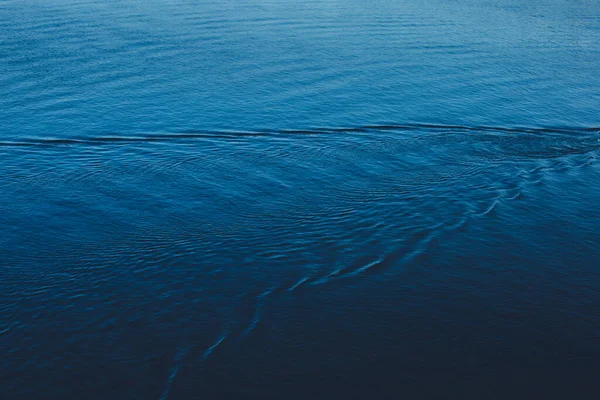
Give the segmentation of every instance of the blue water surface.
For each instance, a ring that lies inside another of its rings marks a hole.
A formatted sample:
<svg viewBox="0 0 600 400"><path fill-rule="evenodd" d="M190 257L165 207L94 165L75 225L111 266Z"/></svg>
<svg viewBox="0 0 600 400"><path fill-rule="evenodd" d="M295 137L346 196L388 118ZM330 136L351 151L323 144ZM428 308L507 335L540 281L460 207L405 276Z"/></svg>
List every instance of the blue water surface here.
<svg viewBox="0 0 600 400"><path fill-rule="evenodd" d="M600 388L600 145L600 3L592 0L318 0L42 0L1 0L0 9L0 399L376 399L596 399Z"/></svg>

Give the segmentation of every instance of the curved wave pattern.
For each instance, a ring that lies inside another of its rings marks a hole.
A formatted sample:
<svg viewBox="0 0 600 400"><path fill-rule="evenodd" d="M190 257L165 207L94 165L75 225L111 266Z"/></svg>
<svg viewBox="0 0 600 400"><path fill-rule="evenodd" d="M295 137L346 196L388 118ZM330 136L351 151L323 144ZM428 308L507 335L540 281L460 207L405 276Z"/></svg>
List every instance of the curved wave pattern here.
<svg viewBox="0 0 600 400"><path fill-rule="evenodd" d="M257 398L373 397L373 387L396 398L538 398L557 381L586 394L597 392L599 273L600 134L598 2L500 0L496 1L318 1L250 0L242 2L165 0L2 0L0 4L0 368L3 397L14 399L124 399ZM513 393L490 393L512 385ZM586 373L595 387L584 390Z"/></svg>
<svg viewBox="0 0 600 400"><path fill-rule="evenodd" d="M165 331L158 333L168 341L173 327L184 340L163 376L162 398L166 398L195 371L208 378L218 371L227 371L229 360L270 331L275 308L292 298L373 285L383 279L408 279L439 264L438 255L452 252L447 246L459 239L459 246L497 229L508 231L515 221L539 221L560 203L566 184L573 192L592 189L599 176L596 160L600 144L595 129L521 129L424 125L397 125L291 131L237 132L190 132L146 137L22 142L28 145L1 148L4 175L0 185L5 202L1 205L0 221L8 233L1 240L6 268L2 288L5 297L3 315L14 312L14 296L33 305L1 330L3 338L26 337L33 339L31 320L50 305L74 303L90 318L85 329L101 333L118 325L108 311L125 304L118 314L139 324L165 320ZM594 195L574 206L560 208L564 218L585 208ZM67 317L51 312L45 316L43 326L50 328ZM171 312L189 307L181 324L169 319ZM81 333L75 324L69 336L78 337ZM557 204L545 202L544 197L556 198ZM81 319L74 309L68 318ZM583 224L580 232L594 232Z"/></svg>

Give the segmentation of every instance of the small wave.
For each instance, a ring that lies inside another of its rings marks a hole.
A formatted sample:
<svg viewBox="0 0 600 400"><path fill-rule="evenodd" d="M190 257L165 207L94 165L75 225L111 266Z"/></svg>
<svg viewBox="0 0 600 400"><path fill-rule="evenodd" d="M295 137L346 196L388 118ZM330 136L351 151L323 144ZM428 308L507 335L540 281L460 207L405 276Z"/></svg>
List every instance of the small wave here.
<svg viewBox="0 0 600 400"><path fill-rule="evenodd" d="M304 277L302 278L286 290L290 291L293 291L308 281L309 281L310 278L308 277Z"/></svg>
<svg viewBox="0 0 600 400"><path fill-rule="evenodd" d="M443 232L444 223L439 223L432 227L424 229L416 233L407 240L405 244L394 251L381 257L366 263L357 263L347 267L338 269L323 277L311 279L307 279L302 282L314 285L321 285L339 279L359 276L367 273L376 272L394 265L400 264L405 266L414 262L422 255L426 252L431 242Z"/></svg>
<svg viewBox="0 0 600 400"><path fill-rule="evenodd" d="M258 302L255 308L254 313L250 322L243 332L241 336L244 337L248 335L257 327L261 320L261 315L263 307L267 297L273 293L281 291L281 289L276 287L277 288L272 288L267 290L258 296L257 297Z"/></svg>
<svg viewBox="0 0 600 400"><path fill-rule="evenodd" d="M507 197L507 200L515 200L523 197L522 193L523 192L519 191L517 193L510 197Z"/></svg>
<svg viewBox="0 0 600 400"><path fill-rule="evenodd" d="M482 217L490 214L494 212L495 209L500 202L499 199L495 199L492 203L486 210L481 213L477 214L475 214L475 216L480 217Z"/></svg>
<svg viewBox="0 0 600 400"><path fill-rule="evenodd" d="M262 307L262 303L261 305L256 311L254 316L252 320L248 326L244 331L242 335L242 337L248 336L253 330L257 327L261 320L260 317Z"/></svg>
<svg viewBox="0 0 600 400"><path fill-rule="evenodd" d="M173 383L180 368L184 357L188 353L189 349L186 348L179 351L176 355L174 361L175 363L167 380L165 388L159 400L164 400L168 399L170 391L172 387Z"/></svg>
<svg viewBox="0 0 600 400"><path fill-rule="evenodd" d="M367 125L353 127L339 127L300 129L268 129L252 131L236 130L225 130L221 131L211 130L197 130L193 129L172 133L166 133L146 134L137 136L123 135L98 136L63 138L49 138L27 139L11 141L0 141L0 147L62 146L86 145L93 146L115 144L120 144L201 139L233 139L238 138L295 135L317 135L341 133L372 133L378 131L415 131L419 130L442 131L483 132L505 132L519 134L579 134L600 133L600 128L596 127L547 127L539 128L517 127L452 125L418 123L413 124Z"/></svg>
<svg viewBox="0 0 600 400"><path fill-rule="evenodd" d="M202 355L202 360L206 360L228 337L230 333L225 333L219 337L215 343L208 347Z"/></svg>
<svg viewBox="0 0 600 400"><path fill-rule="evenodd" d="M358 275L365 272L369 271L371 269L376 267L381 264L384 260L385 259L377 259L373 261L363 265L360 267L348 273L351 276Z"/></svg>
<svg viewBox="0 0 600 400"><path fill-rule="evenodd" d="M11 331L13 327L14 323L10 323L6 328L2 329L0 329L0 336L5 334Z"/></svg>
<svg viewBox="0 0 600 400"><path fill-rule="evenodd" d="M379 258L375 260L364 264L354 264L347 267L338 269L334 271L326 276L319 279L311 283L320 284L325 283L333 279L344 277L349 277L358 275L378 266L382 264L385 260L385 258Z"/></svg>

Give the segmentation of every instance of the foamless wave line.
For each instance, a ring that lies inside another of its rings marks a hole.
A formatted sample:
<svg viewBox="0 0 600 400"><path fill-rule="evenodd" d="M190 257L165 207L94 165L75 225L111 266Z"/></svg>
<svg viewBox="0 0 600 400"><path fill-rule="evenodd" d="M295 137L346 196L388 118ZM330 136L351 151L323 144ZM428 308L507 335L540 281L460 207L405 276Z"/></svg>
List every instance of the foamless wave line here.
<svg viewBox="0 0 600 400"><path fill-rule="evenodd" d="M262 137L292 135L315 135L345 133L371 133L379 131L415 131L419 130L477 132L497 132L521 134L583 134L600 133L600 127L549 127L543 128L483 126L448 125L436 124L393 124L389 125L368 125L353 127L338 127L303 129L299 130L289 129L269 129L253 131L246 131L186 130L174 133L164 133L133 136L120 136L116 135L110 136L59 138L43 138L8 141L0 141L0 147L60 146L121 144L201 139L231 139L249 137Z"/></svg>
<svg viewBox="0 0 600 400"><path fill-rule="evenodd" d="M167 400L169 396L170 391L172 387L178 372L181 367L183 358L185 357L189 350L190 349L181 349L176 355L174 360L175 364L172 368L166 383L165 388L159 400Z"/></svg>
<svg viewBox="0 0 600 400"><path fill-rule="evenodd" d="M202 360L206 360L229 336L229 333L224 333L217 339L215 343L214 343L206 349L202 355Z"/></svg>

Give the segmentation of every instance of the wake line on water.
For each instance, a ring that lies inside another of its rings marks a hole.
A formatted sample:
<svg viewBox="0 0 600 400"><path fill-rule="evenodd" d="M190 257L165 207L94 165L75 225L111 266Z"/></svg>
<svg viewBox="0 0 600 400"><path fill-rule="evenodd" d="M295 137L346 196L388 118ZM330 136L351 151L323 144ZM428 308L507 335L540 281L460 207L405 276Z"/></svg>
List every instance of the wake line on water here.
<svg viewBox="0 0 600 400"><path fill-rule="evenodd" d="M522 194L519 189L516 193L509 196L502 196L495 198L487 208L480 212L468 212L452 224L442 222L430 227L425 228L417 232L402 246L388 254L383 255L371 261L361 264L355 264L337 269L324 276L305 276L285 290L289 291L293 291L298 289L307 285L320 285L329 283L336 280L361 276L365 274L388 268L393 265L397 265L405 267L419 262L424 257L426 257L432 243L436 240L440 240L446 235L461 230L473 219L492 216L498 206L505 200L511 201L521 198Z"/></svg>
<svg viewBox="0 0 600 400"><path fill-rule="evenodd" d="M266 305L267 300L274 296L287 292L292 292L313 286L326 285L341 280L356 278L373 273L377 273L392 267L400 267L405 268L422 263L427 259L429 251L446 236L465 229L471 221L482 218L492 217L498 207L505 201L510 201L519 199L522 195L519 185L507 194L493 199L490 205L482 211L468 210L458 220L453 223L446 221L428 227L424 227L413 234L400 246L396 249L366 262L363 260L337 269L325 275L304 276L290 285L275 286L253 297L256 301L253 307L252 316L249 321L238 326L237 340L243 340L249 336L261 322L261 314ZM225 341L231 338L233 332L226 332L220 336L216 342L205 350L202 358L203 362ZM172 377L168 386L172 386ZM540 168L536 168L530 172L534 172ZM175 375L178 368L174 371Z"/></svg>
<svg viewBox="0 0 600 400"><path fill-rule="evenodd" d="M174 359L175 363L170 373L166 383L165 388L159 400L167 400L169 396L170 391L172 387L178 372L181 367L183 359L189 351L189 349L181 349L176 355Z"/></svg>
<svg viewBox="0 0 600 400"><path fill-rule="evenodd" d="M207 348L202 355L202 360L206 360L229 336L229 333L224 333L218 338L216 342Z"/></svg>
<svg viewBox="0 0 600 400"><path fill-rule="evenodd" d="M560 135L571 134L591 134L600 133L600 127L544 127L540 128L524 127L478 126L429 124L392 124L388 125L368 125L353 127L342 127L318 128L295 130L291 129L269 129L253 131L233 131L189 130L173 133L163 133L134 136L108 136L61 138L41 138L10 141L0 141L0 147L68 146L79 145L87 145L91 146L141 143L162 142L180 140L209 139L230 139L254 137L277 137L289 135L317 135L347 133L375 133L379 131L415 131L420 130L466 132L488 132L522 134L556 134Z"/></svg>

